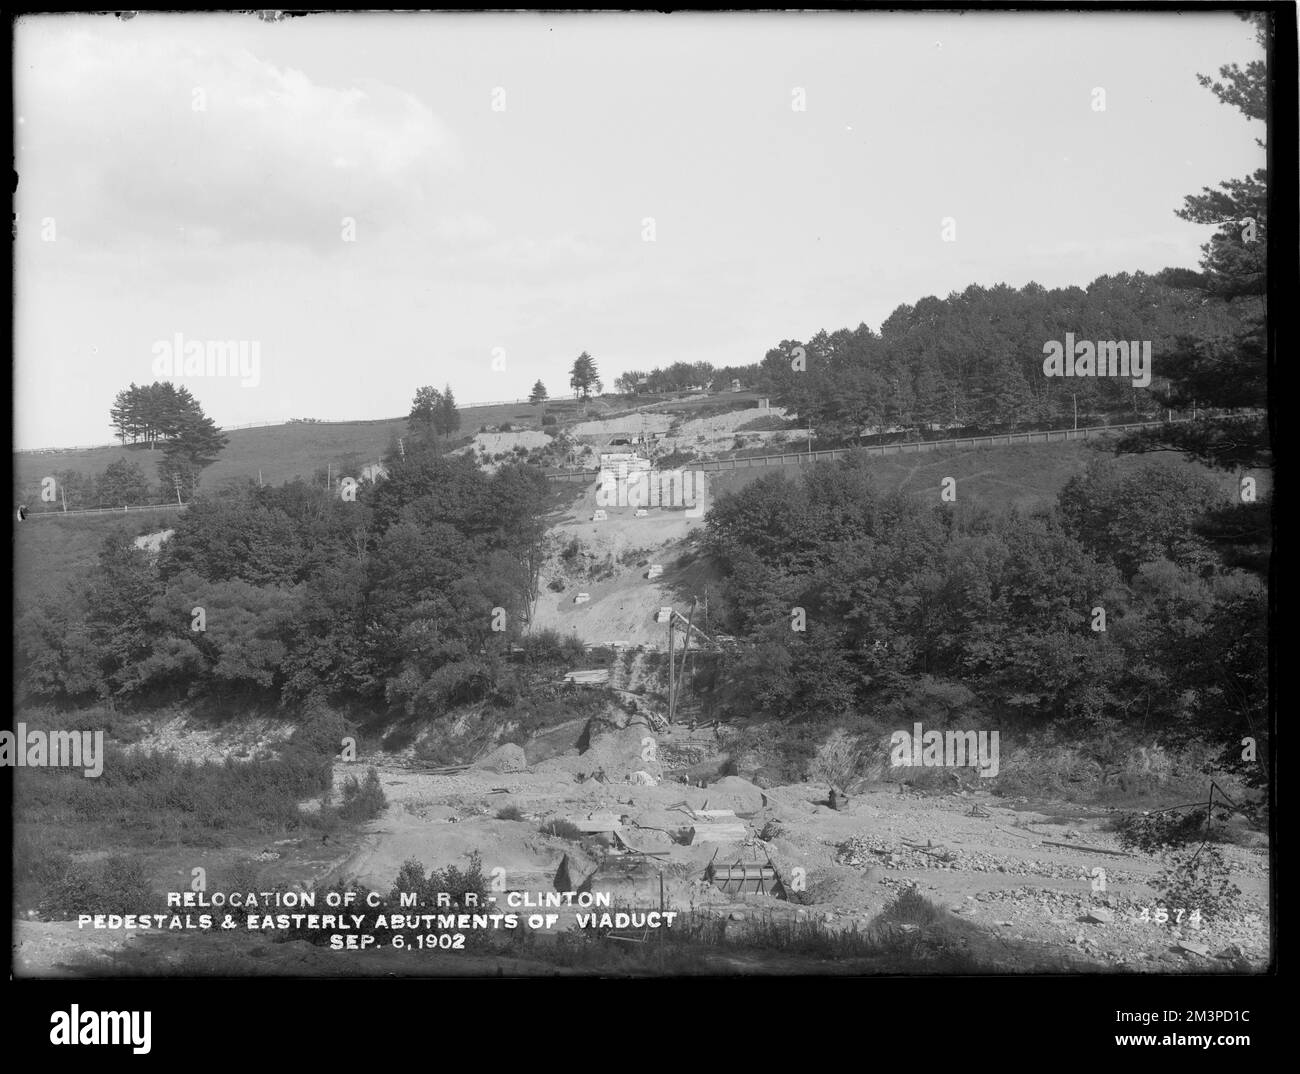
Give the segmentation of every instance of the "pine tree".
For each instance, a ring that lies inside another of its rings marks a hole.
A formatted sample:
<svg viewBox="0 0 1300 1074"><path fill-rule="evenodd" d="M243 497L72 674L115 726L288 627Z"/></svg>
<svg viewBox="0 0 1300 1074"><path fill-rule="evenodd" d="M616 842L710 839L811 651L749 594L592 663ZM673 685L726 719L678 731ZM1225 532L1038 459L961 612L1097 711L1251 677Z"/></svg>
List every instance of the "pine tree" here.
<svg viewBox="0 0 1300 1074"><path fill-rule="evenodd" d="M1180 338L1177 349L1161 363L1161 372L1170 382L1160 401L1169 407L1263 408L1267 402L1267 343L1265 333L1267 202L1267 171L1260 168L1247 177L1221 181L1219 190L1204 188L1200 194L1186 196L1184 208L1175 212L1185 220L1218 227L1203 249L1204 295L1226 299L1240 310L1238 326L1217 338ZM1271 456L1266 419L1250 415L1208 423L1197 422L1165 427L1151 434L1126 437L1120 449L1133 452L1173 447L1206 464L1227 470L1266 465ZM1223 103L1238 108L1249 121L1267 122L1270 56L1269 14L1243 12L1240 17L1256 25L1256 38L1267 59L1249 62L1244 69L1233 63L1220 68L1221 82L1200 74L1197 80Z"/></svg>
<svg viewBox="0 0 1300 1074"><path fill-rule="evenodd" d="M456 407L453 393L449 385L446 385L439 399L434 416L434 432L440 436L449 436L460 428L461 420L460 414Z"/></svg>
<svg viewBox="0 0 1300 1074"><path fill-rule="evenodd" d="M585 350L575 361L571 370L570 385L575 391L575 397L588 398L592 390L599 382L598 372L593 357Z"/></svg>

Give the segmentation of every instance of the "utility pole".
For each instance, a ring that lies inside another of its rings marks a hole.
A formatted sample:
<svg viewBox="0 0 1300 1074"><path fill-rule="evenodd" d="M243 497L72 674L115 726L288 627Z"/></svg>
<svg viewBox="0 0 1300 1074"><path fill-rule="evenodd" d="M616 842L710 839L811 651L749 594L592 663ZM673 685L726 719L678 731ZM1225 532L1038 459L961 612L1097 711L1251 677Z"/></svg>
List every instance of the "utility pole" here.
<svg viewBox="0 0 1300 1074"><path fill-rule="evenodd" d="M669 675L669 724L672 724L672 713L675 708L675 669L674 646L674 628L675 624L671 612L668 621L668 653Z"/></svg>

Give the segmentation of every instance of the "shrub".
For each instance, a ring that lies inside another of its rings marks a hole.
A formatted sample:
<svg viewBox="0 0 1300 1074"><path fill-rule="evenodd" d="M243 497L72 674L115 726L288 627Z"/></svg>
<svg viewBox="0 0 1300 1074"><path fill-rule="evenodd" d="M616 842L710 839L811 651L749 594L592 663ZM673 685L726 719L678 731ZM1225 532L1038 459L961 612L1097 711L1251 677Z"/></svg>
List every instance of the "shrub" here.
<svg viewBox="0 0 1300 1074"><path fill-rule="evenodd" d="M360 822L372 819L383 813L387 806L387 800L375 768L370 767L363 781L359 782L354 776L348 776L342 787L342 804L339 808L338 812L341 819L349 822Z"/></svg>
<svg viewBox="0 0 1300 1074"><path fill-rule="evenodd" d="M498 810L496 814L496 819L510 821L521 821L525 820L525 816L519 807L514 805L509 805Z"/></svg>
<svg viewBox="0 0 1300 1074"><path fill-rule="evenodd" d="M511 423L507 422L501 424L498 428L498 432L509 432L513 431Z"/></svg>
<svg viewBox="0 0 1300 1074"><path fill-rule="evenodd" d="M678 449L660 458L656 464L663 469L670 469L678 467L697 458L694 451Z"/></svg>
<svg viewBox="0 0 1300 1074"><path fill-rule="evenodd" d="M156 898L148 883L143 864L136 859L114 854L98 863L75 863L65 858L61 859L57 872L48 883L38 906L38 913L42 920L63 920L75 918L79 914L140 913L150 910Z"/></svg>
<svg viewBox="0 0 1300 1074"><path fill-rule="evenodd" d="M355 727L335 710L322 703L308 703L305 707L304 720L295 730L288 743L291 749L315 756L336 756L342 748L342 740L354 733Z"/></svg>
<svg viewBox="0 0 1300 1074"><path fill-rule="evenodd" d="M1241 893L1239 888L1231 882L1230 871L1217 847L1204 845L1196 851L1175 852L1166 857L1166 866L1151 882L1151 887L1160 894L1167 907L1174 908L1199 909L1203 919L1211 920L1224 914L1234 907Z"/></svg>
<svg viewBox="0 0 1300 1074"><path fill-rule="evenodd" d="M542 427L556 425L557 421L556 416L547 414L543 416L541 421Z"/></svg>
<svg viewBox="0 0 1300 1074"><path fill-rule="evenodd" d="M574 841L580 841L583 837L583 833L571 822L558 818L542 824L539 829L540 833Z"/></svg>
<svg viewBox="0 0 1300 1074"><path fill-rule="evenodd" d="M835 729L815 752L810 768L813 779L843 788L855 776L861 757L861 749L857 738L841 729Z"/></svg>

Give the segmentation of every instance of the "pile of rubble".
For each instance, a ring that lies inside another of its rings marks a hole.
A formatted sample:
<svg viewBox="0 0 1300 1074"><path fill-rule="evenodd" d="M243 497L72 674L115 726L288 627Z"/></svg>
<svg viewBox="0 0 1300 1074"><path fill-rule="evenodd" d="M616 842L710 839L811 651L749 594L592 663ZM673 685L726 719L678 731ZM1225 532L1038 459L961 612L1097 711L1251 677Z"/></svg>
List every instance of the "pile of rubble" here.
<svg viewBox="0 0 1300 1074"><path fill-rule="evenodd" d="M897 843L871 836L857 836L837 845L836 863L857 867L877 866L899 870L927 869L999 873L1060 879L1087 879L1090 875L1090 866L1038 860L1023 861L1012 857L1005 858L985 853L969 852L941 846ZM1140 882L1140 878L1123 870L1107 866L1107 876L1116 882L1127 883Z"/></svg>

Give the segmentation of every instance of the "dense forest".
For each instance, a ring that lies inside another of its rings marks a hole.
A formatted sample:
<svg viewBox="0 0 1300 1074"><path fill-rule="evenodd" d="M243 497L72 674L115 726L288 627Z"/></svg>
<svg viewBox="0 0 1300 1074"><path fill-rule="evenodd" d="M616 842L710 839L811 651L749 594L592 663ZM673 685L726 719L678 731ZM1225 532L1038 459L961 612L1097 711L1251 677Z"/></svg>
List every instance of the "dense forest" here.
<svg viewBox="0 0 1300 1074"><path fill-rule="evenodd" d="M945 299L928 298L897 308L875 333L866 326L816 334L804 343L786 341L768 352L761 366L761 382L777 402L794 410L801 420L850 436L866 428L885 427L1071 425L1076 409L1082 420L1099 416L1156 416L1169 404L1170 371L1189 348L1233 333L1243 316L1244 304L1207 296L1198 285L1198 274L1168 270L1153 277L1140 273L1101 277L1087 286L1047 290L1033 283L1021 288L972 286ZM1154 376L1149 387L1134 387L1130 377L1049 377L1044 374L1044 346L1070 333L1078 341L1150 341Z"/></svg>
<svg viewBox="0 0 1300 1074"><path fill-rule="evenodd" d="M1226 295L1212 289L1212 276L1189 270L1167 269L1153 276L1141 272L1100 277L1085 287L1047 289L1032 283L1018 289L1003 284L971 287L942 299L927 297L897 308L876 332L863 323L854 329L820 330L805 341L784 340L754 366L717 368L705 363L678 363L646 373L635 371L618 378L617 387L630 394L674 391L711 384L714 391L725 391L734 379L765 393L799 419L814 426L823 441L851 442L871 430L906 430L918 434L950 428L1062 426L1104 419L1157 417L1168 408L1263 406L1265 381L1262 353L1254 355L1253 376L1222 386L1201 373L1200 384L1185 384L1195 353L1231 345L1262 316L1262 295ZM1044 374L1044 345L1065 339L1067 332L1079 341L1150 341L1153 361L1151 385L1135 388L1130 377L1049 377Z"/></svg>
<svg viewBox="0 0 1300 1074"><path fill-rule="evenodd" d="M874 487L865 458L810 469L796 482L773 474L718 502L708 516L706 549L726 574L724 622L745 643L717 668L711 692L734 712L812 721L853 712L889 713L896 720L924 719L942 725L949 713L986 726L1054 726L1094 740L1124 734L1218 743L1228 764L1239 761L1241 736L1264 737L1267 723L1266 531L1252 559L1236 538L1224 544L1222 515L1257 509L1223 504L1214 484L1183 466L1156 462L1125 468L1101 457L1063 490L1053 511L1029 515L940 502L938 486L931 501Z"/></svg>
<svg viewBox="0 0 1300 1074"><path fill-rule="evenodd" d="M533 467L505 466L489 477L466 457L442 458L431 443L421 443L386 460L389 477L375 486L361 485L354 501L298 480L276 489L249 484L198 499L180 518L156 563L124 537L107 539L89 587L68 582L17 608L18 679L33 697L71 703L102 699L132 704L184 697L298 705L313 699L371 704L412 715L437 716L453 703L482 698L507 687L497 664L528 616L542 532L541 513L548 486Z"/></svg>

